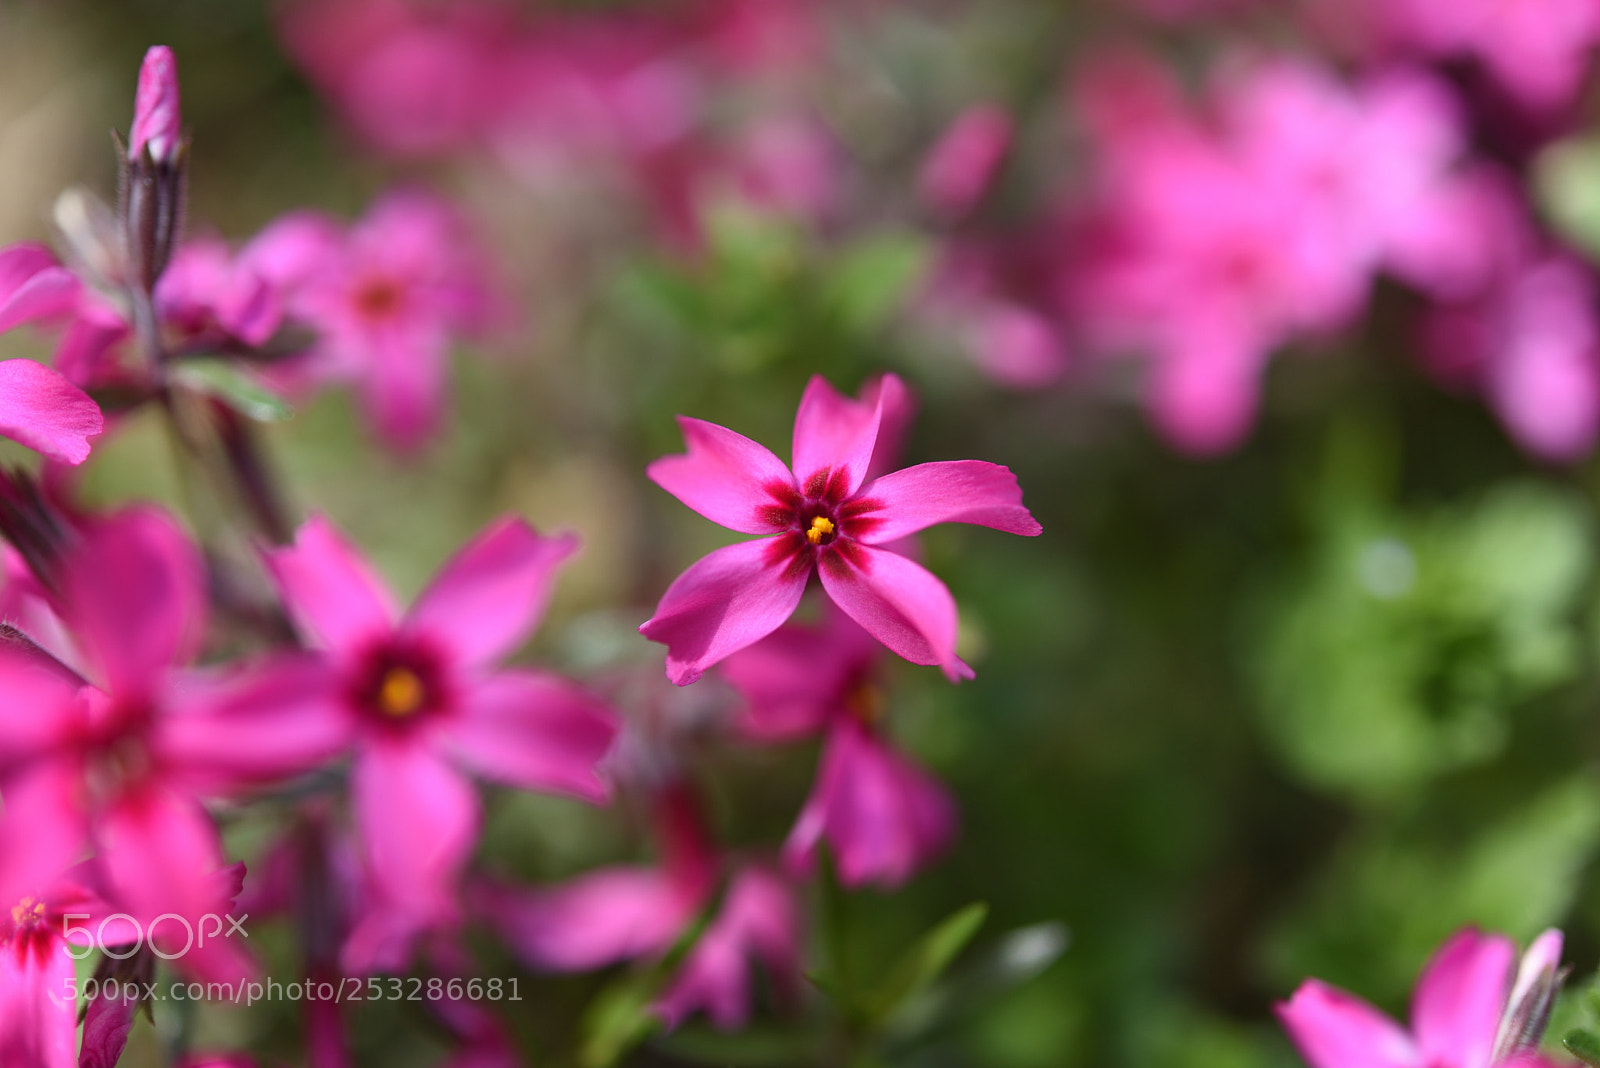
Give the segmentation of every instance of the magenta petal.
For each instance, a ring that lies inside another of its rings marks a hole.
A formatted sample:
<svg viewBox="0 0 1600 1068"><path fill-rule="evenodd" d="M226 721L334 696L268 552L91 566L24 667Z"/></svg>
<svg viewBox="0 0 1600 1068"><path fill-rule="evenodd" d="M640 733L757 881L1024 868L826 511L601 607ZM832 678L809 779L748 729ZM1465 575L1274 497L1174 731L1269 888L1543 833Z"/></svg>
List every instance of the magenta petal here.
<svg viewBox="0 0 1600 1068"><path fill-rule="evenodd" d="M1316 980L1307 980L1289 1000L1276 1006L1280 1020L1311 1068L1421 1068L1423 1061L1410 1036L1393 1021L1365 1002ZM1498 1019L1498 1008L1490 1020L1492 1026Z"/></svg>
<svg viewBox="0 0 1600 1068"><path fill-rule="evenodd" d="M390 593L362 559L325 518L314 516L301 526L293 546L268 553L267 565L287 606L303 630L329 648L343 652L393 628L397 613Z"/></svg>
<svg viewBox="0 0 1600 1068"><path fill-rule="evenodd" d="M650 868L614 867L588 873L557 886L538 889L483 887L474 897L475 911L486 916L519 957L532 967L555 971L587 971L621 961L663 952L669 948L700 904L694 897L685 894L664 872Z"/></svg>
<svg viewBox="0 0 1600 1068"><path fill-rule="evenodd" d="M812 792L784 847L785 862L797 872L808 869L816 843L825 838L831 845L842 884L853 888L870 882L889 889L898 886L950 844L958 821L954 804L944 787L852 718L840 718L830 732Z"/></svg>
<svg viewBox="0 0 1600 1068"><path fill-rule="evenodd" d="M973 676L970 668L954 655L959 628L955 601L942 582L921 566L893 552L857 544L847 551L824 554L819 569L823 586L836 605L893 652L914 663L938 665L952 681Z"/></svg>
<svg viewBox="0 0 1600 1068"><path fill-rule="evenodd" d="M1037 536L1043 529L1022 504L1022 493L1015 476L1007 467L982 461L968 460L927 463L889 473L864 487L852 503L852 509L876 501L879 510L862 513L861 523L870 527L857 537L874 545L903 538L940 522L961 522L982 525L1020 535Z"/></svg>
<svg viewBox="0 0 1600 1068"><path fill-rule="evenodd" d="M461 715L442 733L446 743L458 759L480 774L525 789L565 793L596 802L605 800L610 790L595 769L608 750L617 730L616 718L607 707L574 684L557 676L526 670L502 671L472 686L464 699Z"/></svg>
<svg viewBox="0 0 1600 1068"><path fill-rule="evenodd" d="M310 771L335 757L350 741L353 721L341 699L340 679L322 657L289 655L260 665L248 672L221 679L195 678L182 680L170 694L151 746L187 789L204 794L226 794Z"/></svg>
<svg viewBox="0 0 1600 1068"><path fill-rule="evenodd" d="M398 329L365 339L366 363L361 372L361 400L368 421L381 440L396 452L409 453L421 447L440 425L446 388L447 340L432 323L420 328Z"/></svg>
<svg viewBox="0 0 1600 1068"><path fill-rule="evenodd" d="M37 895L41 887L49 886L83 854L89 833L82 807L82 766L71 760L47 760L7 782L3 792L4 809L0 811L0 900L16 902L26 895Z"/></svg>
<svg viewBox="0 0 1600 1068"><path fill-rule="evenodd" d="M352 778L354 802L365 857L374 886L384 900L412 917L436 918L451 913L455 879L474 845L478 826L478 799L469 782L426 748L409 740L385 739L371 741L356 758Z"/></svg>
<svg viewBox="0 0 1600 1068"><path fill-rule="evenodd" d="M748 648L735 653L722 663L718 671L748 704L739 726L753 738L775 741L797 737L817 731L849 696L851 685L865 680L873 660L879 655L880 646L843 613L832 613L825 629L789 624Z"/></svg>
<svg viewBox="0 0 1600 1068"><path fill-rule="evenodd" d="M78 688L66 679L47 654L28 652L14 646L0 647L0 779L56 749L79 724L81 716L76 696Z"/></svg>
<svg viewBox="0 0 1600 1068"><path fill-rule="evenodd" d="M24 263L32 256L13 255L10 263L0 262L0 332L8 331L21 324L67 314L76 307L81 287L79 281L68 269L55 264L53 258L42 264ZM24 277L17 277L27 267L37 268ZM6 253L0 253L0 261L5 261ZM6 251L16 254L17 248Z"/></svg>
<svg viewBox="0 0 1600 1068"><path fill-rule="evenodd" d="M1422 1054L1430 1063L1457 1068L1488 1068L1499 1025L1511 983L1515 949L1508 937L1482 934L1471 928L1457 933L1436 952L1419 979L1413 997L1412 1024Z"/></svg>
<svg viewBox="0 0 1600 1068"><path fill-rule="evenodd" d="M149 48L140 69L135 99L134 120L130 131L129 148L130 158L137 159L147 148L151 157L158 162L173 160L181 143L179 90L175 57L169 47L160 45Z"/></svg>
<svg viewBox="0 0 1600 1068"><path fill-rule="evenodd" d="M515 649L537 625L548 602L556 570L579 548L575 536L544 537L520 518L506 517L493 524L452 558L425 589L406 618L404 628L426 635L452 650L464 665L488 663Z"/></svg>
<svg viewBox="0 0 1600 1068"><path fill-rule="evenodd" d="M63 996L74 976L74 963L64 943L53 937L24 936L0 945L0 1064L22 1068L74 1068L77 1018L75 1000Z"/></svg>
<svg viewBox="0 0 1600 1068"><path fill-rule="evenodd" d="M0 433L48 457L70 464L80 464L90 453L89 439L103 431L103 417L99 407L88 395L57 372L29 359L0 360Z"/></svg>
<svg viewBox="0 0 1600 1068"><path fill-rule="evenodd" d="M709 666L768 635L792 615L803 594L811 569L809 565L799 566L784 538L768 538L724 547L705 556L676 579L663 596L654 616L639 628L646 638L668 645L666 669L669 680L680 686L694 683Z"/></svg>
<svg viewBox="0 0 1600 1068"><path fill-rule="evenodd" d="M186 661L196 652L205 625L206 595L204 572L198 552L173 519L152 507L132 507L93 525L65 562L62 584L69 617L93 663L99 667L112 691L124 697L153 694L169 667Z"/></svg>
<svg viewBox="0 0 1600 1068"><path fill-rule="evenodd" d="M791 521L782 504L786 497L792 499L795 489L794 475L779 459L763 446L719 425L683 416L678 419L689 452L660 458L649 465L646 472L653 481L693 510L719 524L742 533L769 534L784 528Z"/></svg>
<svg viewBox="0 0 1600 1068"><path fill-rule="evenodd" d="M793 441L793 471L801 486L805 487L821 472L845 471L844 494L853 494L865 479L878 436L884 395L881 389L875 403L869 405L840 395L822 376L815 376L809 383L796 416Z"/></svg>
<svg viewBox="0 0 1600 1068"><path fill-rule="evenodd" d="M77 1068L114 1068L121 1056L132 1028L139 999L138 993L125 993L122 989L109 985L85 1007L82 1047ZM106 989L117 990L117 997L111 997L105 993Z"/></svg>
<svg viewBox="0 0 1600 1068"><path fill-rule="evenodd" d="M224 905L214 875L224 862L219 832L197 802L171 791L152 786L123 795L103 814L96 827L101 863L110 883L114 900L136 917L146 921L166 912L194 921ZM182 923L173 923L171 933L182 946ZM169 933L165 924L159 930L163 936Z"/></svg>

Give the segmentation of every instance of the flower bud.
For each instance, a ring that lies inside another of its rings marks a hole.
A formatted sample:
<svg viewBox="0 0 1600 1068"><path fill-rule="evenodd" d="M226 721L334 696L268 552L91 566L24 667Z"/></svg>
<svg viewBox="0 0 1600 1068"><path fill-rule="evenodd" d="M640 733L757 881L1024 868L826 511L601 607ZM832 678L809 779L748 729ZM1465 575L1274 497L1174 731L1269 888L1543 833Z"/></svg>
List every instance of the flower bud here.
<svg viewBox="0 0 1600 1068"><path fill-rule="evenodd" d="M168 46L157 45L149 49L141 66L135 100L134 119L130 134L129 160L137 159L147 148L152 161L169 163L175 156L181 144L179 91L175 57Z"/></svg>

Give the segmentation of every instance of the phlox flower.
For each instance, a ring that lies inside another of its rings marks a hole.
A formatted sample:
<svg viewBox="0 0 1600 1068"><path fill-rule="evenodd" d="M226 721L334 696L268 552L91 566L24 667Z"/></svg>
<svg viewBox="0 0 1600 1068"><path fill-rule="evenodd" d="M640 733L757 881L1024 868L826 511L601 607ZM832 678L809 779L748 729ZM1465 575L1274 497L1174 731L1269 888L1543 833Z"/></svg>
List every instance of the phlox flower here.
<svg viewBox="0 0 1600 1068"><path fill-rule="evenodd" d="M73 464L83 462L90 450L89 439L103 431L103 418L99 406L80 389L57 372L25 358L0 361L0 434L54 459ZM0 250L0 333L23 323L64 314L76 304L78 287L75 279L42 245L20 244Z"/></svg>
<svg viewBox="0 0 1600 1068"><path fill-rule="evenodd" d="M882 648L849 619L831 612L822 628L789 624L723 662L719 672L747 702L740 725L745 733L756 739L777 740L821 732L826 733L816 780L782 852L787 867L794 873L809 870L818 842L829 842L841 883L853 887L871 882L892 889L948 846L958 821L953 800L936 780L896 751L877 730L883 698L873 678Z"/></svg>
<svg viewBox="0 0 1600 1068"><path fill-rule="evenodd" d="M1535 1068L1555 1068L1536 1051L1555 986L1562 941L1560 931L1547 931L1536 940L1514 974L1515 950L1510 940L1500 935L1486 935L1470 928L1457 933L1437 951L1422 972L1413 995L1410 1030L1403 1028L1367 1003L1314 979L1306 981L1289 1000L1276 1006L1281 1021L1312 1068L1492 1068L1510 1063Z"/></svg>
<svg viewBox="0 0 1600 1068"><path fill-rule="evenodd" d="M448 203L422 191L400 191L385 196L349 228L316 213L296 212L273 223L251 244L257 268L282 287L288 314L318 332L317 342L295 378L354 383L368 421L382 441L401 452L416 449L437 429L443 413L449 347L456 336L483 333L499 315L485 257L467 235L465 224Z"/></svg>
<svg viewBox="0 0 1600 1068"><path fill-rule="evenodd" d="M575 537L543 537L518 518L497 521L451 559L402 617L387 589L327 521L317 517L304 524L292 546L269 553L269 570L296 623L324 655L308 662L282 664L278 685L283 696L329 724L355 750L351 778L353 807L372 896L346 946L345 966L359 973L375 962L397 964L415 932L457 916L453 885L477 837L479 802L461 767L512 786L602 801L609 790L594 768L610 746L616 728L612 712L573 684L548 672L523 668L493 669L491 664L522 643L542 615L557 569L577 548Z"/></svg>
<svg viewBox="0 0 1600 1068"><path fill-rule="evenodd" d="M203 634L205 603L204 571L198 553L168 517L140 507L87 523L50 578L59 591L57 610L74 640L74 663L92 682L36 647L8 643L0 653L0 789L6 805L0 819L0 898L14 900L51 880L91 845L106 895L127 913L146 919L170 912L189 920L222 911L212 877L223 865L221 841L200 797L230 793L305 770L328 753L331 739L316 721L297 720L270 702L256 701L235 675L184 670ZM202 975L232 977L248 970L236 947L215 940L183 956L184 966Z"/></svg>
<svg viewBox="0 0 1600 1068"><path fill-rule="evenodd" d="M702 515L736 531L767 536L716 550L685 571L666 591L653 617L639 628L647 638L667 644L667 676L679 686L695 682L706 668L771 633L794 612L813 572L828 595L846 613L891 650L917 664L938 664L952 681L972 672L955 654L958 614L951 593L931 572L885 546L939 522L969 522L1032 537L1042 530L1023 505L1015 475L1001 465L977 461L928 462L866 481L884 413L884 391L904 389L895 376L888 376L873 403L843 397L820 377L813 378L801 402L795 423L792 465L786 465L764 447L726 428L687 416L678 418L689 452L656 460L647 470L654 482Z"/></svg>
<svg viewBox="0 0 1600 1068"><path fill-rule="evenodd" d="M476 887L475 903L519 957L536 969L560 972L591 970L626 960L658 957L666 953L713 898L724 864L706 835L699 812L687 787L677 782L656 790L651 805L661 852L659 866L619 865L590 872L555 886L529 889L489 882ZM705 1010L719 1029L736 1029L749 1017L751 961L759 961L778 990L790 989L799 969L799 915L792 888L778 872L748 862L732 868L720 906L656 1001L655 1010L673 1027L696 1011Z"/></svg>

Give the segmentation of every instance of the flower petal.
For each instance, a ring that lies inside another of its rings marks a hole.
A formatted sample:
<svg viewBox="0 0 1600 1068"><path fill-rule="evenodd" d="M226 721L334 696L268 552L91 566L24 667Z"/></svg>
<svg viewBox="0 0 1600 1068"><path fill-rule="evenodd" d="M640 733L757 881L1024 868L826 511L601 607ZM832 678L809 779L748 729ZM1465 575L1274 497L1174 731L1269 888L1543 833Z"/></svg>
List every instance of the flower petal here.
<svg viewBox="0 0 1600 1068"><path fill-rule="evenodd" d="M51 884L84 853L89 831L81 805L82 785L81 765L71 760L48 760L6 783L0 815L0 900L14 902Z"/></svg>
<svg viewBox="0 0 1600 1068"><path fill-rule="evenodd" d="M519 517L507 517L497 521L454 556L423 591L404 622L405 629L423 632L455 652L462 662L471 666L490 662L515 649L537 625L548 602L555 572L579 547L576 536L544 537Z"/></svg>
<svg viewBox="0 0 1600 1068"><path fill-rule="evenodd" d="M175 686L157 723L152 747L184 788L205 794L227 794L310 771L336 756L350 741L352 721L340 696L340 678L321 656L287 655L226 678L186 678Z"/></svg>
<svg viewBox="0 0 1600 1068"><path fill-rule="evenodd" d="M206 590L203 566L196 548L171 517L152 507L132 507L92 525L64 562L62 585L69 623L75 627L89 659L102 673L112 692L128 698L153 693L170 667L187 661L197 651L205 626Z"/></svg>
<svg viewBox="0 0 1600 1068"><path fill-rule="evenodd" d="M771 534L788 526L796 489L794 476L781 460L763 446L719 425L681 416L678 420L689 452L663 457L648 465L647 474L653 481L693 510L719 524L742 533Z"/></svg>
<svg viewBox="0 0 1600 1068"><path fill-rule="evenodd" d="M768 635L792 615L801 598L812 568L807 560L784 538L769 538L731 545L710 553L681 574L665 592L654 616L639 628L644 637L668 645L666 669L669 680L681 686L695 682L709 666Z"/></svg>
<svg viewBox="0 0 1600 1068"><path fill-rule="evenodd" d="M821 556L819 570L824 589L841 609L889 649L913 663L939 665L951 682L972 677L972 670L955 655L958 626L956 605L949 591L940 580L919 565L895 553L863 545L852 545Z"/></svg>
<svg viewBox="0 0 1600 1068"><path fill-rule="evenodd" d="M1311 1068L1420 1068L1423 1058L1409 1035L1394 1022L1367 1003L1315 979L1304 982L1290 1000L1276 1005L1279 1018Z"/></svg>
<svg viewBox="0 0 1600 1068"><path fill-rule="evenodd" d="M1436 952L1419 979L1413 997L1412 1024L1421 1052L1430 1062L1452 1068L1484 1068L1488 1066L1511 983L1515 949L1508 937L1482 934L1470 928L1457 933Z"/></svg>
<svg viewBox="0 0 1600 1068"><path fill-rule="evenodd" d="M425 323L374 332L361 339L360 395L365 416L380 439L393 450L409 454L422 446L437 430L442 420L446 387L448 341L437 324Z"/></svg>
<svg viewBox="0 0 1600 1068"><path fill-rule="evenodd" d="M1025 536L1036 536L1043 530L1022 503L1022 494L1015 476L1007 467L982 461L969 460L927 463L889 473L864 487L847 507L851 517L846 528L856 537L873 545L901 539L940 522L960 522L981 525Z"/></svg>
<svg viewBox="0 0 1600 1068"><path fill-rule="evenodd" d="M77 1024L75 999L63 996L74 980L74 962L63 942L23 937L0 946L0 1064L44 1068L74 1068Z"/></svg>
<svg viewBox="0 0 1600 1068"><path fill-rule="evenodd" d="M791 739L817 731L848 698L851 686L863 682L882 647L841 612L831 611L825 628L788 624L751 646L732 655L719 668L721 674L748 704L738 724L750 737L770 741Z"/></svg>
<svg viewBox="0 0 1600 1068"><path fill-rule="evenodd" d="M8 331L21 324L68 313L76 307L81 286L75 274L60 265L43 246L19 245L0 251L0 332Z"/></svg>
<svg viewBox="0 0 1600 1068"><path fill-rule="evenodd" d="M113 900L146 924L157 916L170 912L193 923L206 914L225 910L214 874L223 866L223 853L219 832L196 801L170 790L152 786L124 793L102 815L95 828L102 864L111 885Z"/></svg>
<svg viewBox="0 0 1600 1068"><path fill-rule="evenodd" d="M614 867L588 873L556 886L534 889L486 886L474 893L474 911L487 917L515 953L532 967L555 971L587 971L625 960L657 954L669 948L700 904L660 870L638 867Z"/></svg>
<svg viewBox="0 0 1600 1068"><path fill-rule="evenodd" d="M57 372L28 359L0 360L0 433L48 457L70 464L80 464L90 453L89 439L102 432L104 425L101 409L88 395Z"/></svg>
<svg viewBox="0 0 1600 1068"><path fill-rule="evenodd" d="M485 776L525 789L564 793L597 802L607 799L609 788L596 772L596 765L606 754L617 732L617 718L606 706L563 677L528 670L502 671L470 688L460 716L442 736L459 760Z"/></svg>
<svg viewBox="0 0 1600 1068"><path fill-rule="evenodd" d="M841 497L854 494L865 478L878 436L885 394L880 383L874 403L868 404L842 396L821 376L814 376L807 387L796 416L793 441L793 471L804 493L811 496L823 496L822 488L837 479L842 487Z"/></svg>
<svg viewBox="0 0 1600 1068"><path fill-rule="evenodd" d="M957 817L953 801L939 782L895 751L852 717L840 717L830 731L814 788L784 847L785 863L795 872L807 871L817 842L825 838L832 847L842 884L852 888L871 882L889 890L901 884L948 845L955 832Z"/></svg>
<svg viewBox="0 0 1600 1068"><path fill-rule="evenodd" d="M408 740L382 738L368 743L355 760L352 777L353 796L364 853L373 882L382 899L415 916L439 917L453 911L454 880L470 853L477 835L479 808L476 793L461 775L423 746Z"/></svg>
<svg viewBox="0 0 1600 1068"><path fill-rule="evenodd" d="M327 647L343 653L374 635L392 631L397 614L391 594L365 562L325 518L316 515L302 525L292 546L267 553L266 562L280 593L302 630Z"/></svg>

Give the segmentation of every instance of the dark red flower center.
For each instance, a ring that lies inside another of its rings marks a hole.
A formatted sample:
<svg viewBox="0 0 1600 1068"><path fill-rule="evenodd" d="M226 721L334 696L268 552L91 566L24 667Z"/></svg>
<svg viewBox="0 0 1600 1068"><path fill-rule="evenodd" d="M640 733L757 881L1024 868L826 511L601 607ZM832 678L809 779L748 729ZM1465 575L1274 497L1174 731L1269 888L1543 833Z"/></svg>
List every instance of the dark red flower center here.
<svg viewBox="0 0 1600 1068"><path fill-rule="evenodd" d="M392 725L408 722L443 711L449 703L440 657L425 643L392 638L372 646L359 659L349 692L349 698L359 711L371 719Z"/></svg>
<svg viewBox="0 0 1600 1068"><path fill-rule="evenodd" d="M398 312L404 301L404 293L400 284L388 277L375 276L363 280L356 289L353 296L353 303L360 316L369 320L382 320L390 318Z"/></svg>

